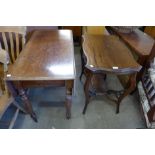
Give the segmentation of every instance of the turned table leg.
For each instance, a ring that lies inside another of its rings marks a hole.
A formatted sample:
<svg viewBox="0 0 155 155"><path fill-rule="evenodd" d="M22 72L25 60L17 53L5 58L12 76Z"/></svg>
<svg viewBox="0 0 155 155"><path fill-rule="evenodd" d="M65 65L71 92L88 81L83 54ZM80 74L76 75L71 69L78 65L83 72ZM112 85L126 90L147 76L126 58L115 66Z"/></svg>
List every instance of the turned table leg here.
<svg viewBox="0 0 155 155"><path fill-rule="evenodd" d="M75 82L73 80L69 80L67 81L66 82L66 100L65 104L66 110L66 118L69 119L71 118L71 111L72 97L73 83Z"/></svg>
<svg viewBox="0 0 155 155"><path fill-rule="evenodd" d="M7 85L6 91L8 92L6 92L8 96L9 98L11 94L12 95L14 99L18 96L18 91L17 90L14 86L12 81L6 81L6 87ZM14 100L13 103L19 110L26 114L28 112L15 101L17 100Z"/></svg>
<svg viewBox="0 0 155 155"><path fill-rule="evenodd" d="M121 94L117 101L116 103L117 103L116 113L119 113L120 104L122 100L134 90L136 86L136 73L132 74L131 73L129 80L129 81L127 85L127 89L125 89L123 93L122 92L122 96Z"/></svg>
<svg viewBox="0 0 155 155"><path fill-rule="evenodd" d="M91 81L91 79L93 75L88 69L85 69L85 73L86 79L84 86L85 98L85 105L83 110L83 114L85 114L87 107L88 106L90 97L89 92L89 88Z"/></svg>
<svg viewBox="0 0 155 155"><path fill-rule="evenodd" d="M30 114L31 118L36 122L37 122L37 117L34 111L33 110L32 106L25 92L25 91L22 86L21 81L20 83L18 80L17 85L18 89L17 87L20 97L21 95L21 100L23 101L25 108L28 114Z"/></svg>

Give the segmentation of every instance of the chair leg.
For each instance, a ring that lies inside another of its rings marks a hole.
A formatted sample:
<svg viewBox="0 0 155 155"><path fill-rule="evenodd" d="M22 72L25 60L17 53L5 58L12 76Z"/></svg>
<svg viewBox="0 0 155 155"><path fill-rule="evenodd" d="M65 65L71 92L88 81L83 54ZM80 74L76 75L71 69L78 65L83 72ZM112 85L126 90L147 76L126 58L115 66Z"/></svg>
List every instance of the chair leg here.
<svg viewBox="0 0 155 155"><path fill-rule="evenodd" d="M81 70L82 68L80 76L80 82L82 78L82 76L84 73L84 68L85 64L84 66L85 62L84 64L83 51L81 47L80 51L81 59Z"/></svg>
<svg viewBox="0 0 155 155"><path fill-rule="evenodd" d="M80 76L80 82L84 73L84 66L82 64L82 70Z"/></svg>
<svg viewBox="0 0 155 155"><path fill-rule="evenodd" d="M0 85L2 92L3 95L5 91L5 87L4 82L2 78L0 78Z"/></svg>

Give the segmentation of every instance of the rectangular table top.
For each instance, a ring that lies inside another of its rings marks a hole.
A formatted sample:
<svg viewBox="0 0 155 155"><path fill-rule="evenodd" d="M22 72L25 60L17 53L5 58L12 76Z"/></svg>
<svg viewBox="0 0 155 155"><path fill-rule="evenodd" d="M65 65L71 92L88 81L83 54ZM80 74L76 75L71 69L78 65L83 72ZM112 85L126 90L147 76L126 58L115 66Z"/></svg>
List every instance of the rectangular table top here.
<svg viewBox="0 0 155 155"><path fill-rule="evenodd" d="M137 29L130 33L123 33L119 32L112 28L111 28L124 42L132 48L132 50L133 50L140 56L149 56L154 43L154 39L150 37L150 36L143 32L138 29Z"/></svg>
<svg viewBox="0 0 155 155"><path fill-rule="evenodd" d="M120 41L118 37L114 36L98 35L92 35L87 34L83 35L83 37L84 42L83 43L83 47L84 53L87 59L86 67L91 70L94 71L100 71L119 74L123 73L122 74L134 72L138 72L141 68L141 67L134 59L129 48L127 48L125 44Z"/></svg>
<svg viewBox="0 0 155 155"><path fill-rule="evenodd" d="M24 80L22 81L29 80L66 80L75 79L75 68L74 51L73 40L72 31L68 30L37 30L39 31L35 31L31 38L26 45L13 65L9 67L9 69L8 73L6 77L7 80Z"/></svg>

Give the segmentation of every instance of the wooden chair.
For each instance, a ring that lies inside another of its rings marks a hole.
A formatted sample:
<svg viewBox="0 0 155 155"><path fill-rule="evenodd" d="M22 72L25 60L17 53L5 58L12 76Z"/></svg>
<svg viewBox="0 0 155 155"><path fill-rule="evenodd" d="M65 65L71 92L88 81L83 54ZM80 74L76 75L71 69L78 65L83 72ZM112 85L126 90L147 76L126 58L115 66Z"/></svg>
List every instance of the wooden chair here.
<svg viewBox="0 0 155 155"><path fill-rule="evenodd" d="M21 110L24 112L25 112L16 102L13 98L9 93L5 82L4 81L4 77L7 71L8 67L8 65L10 65L14 63L20 53L20 52L24 46L25 42L26 27L0 27L0 87L2 90L2 96L0 96L0 127L2 123L2 120L5 120L4 115L8 110L10 106L14 107L14 113L11 117L11 121L10 119L9 122L7 126L8 128L12 128L18 115L20 109ZM10 111L9 112L10 114ZM5 123L6 125L6 122Z"/></svg>
<svg viewBox="0 0 155 155"><path fill-rule="evenodd" d="M2 54L1 52L1 56L8 55L7 61L5 65L3 62L4 66L4 69L6 72L7 68L7 64L13 64L20 53L22 49L23 48L25 43L26 27L10 26L1 26L0 29L0 47ZM4 75L3 67L1 63L0 65L0 86L2 90L3 94L4 94L5 88L3 79ZM6 52L5 55L3 50L2 50L3 48Z"/></svg>

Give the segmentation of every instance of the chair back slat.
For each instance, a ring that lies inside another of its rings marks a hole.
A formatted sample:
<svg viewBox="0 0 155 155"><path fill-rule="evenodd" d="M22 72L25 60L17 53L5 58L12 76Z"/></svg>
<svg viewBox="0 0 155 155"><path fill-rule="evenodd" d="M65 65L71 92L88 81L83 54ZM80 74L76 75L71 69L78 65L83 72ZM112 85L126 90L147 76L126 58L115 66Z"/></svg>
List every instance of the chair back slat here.
<svg viewBox="0 0 155 155"><path fill-rule="evenodd" d="M15 34L16 42L16 46L17 58L19 55L19 36L16 32Z"/></svg>
<svg viewBox="0 0 155 155"><path fill-rule="evenodd" d="M26 41L25 40L25 36L22 36L22 49L23 49Z"/></svg>
<svg viewBox="0 0 155 155"><path fill-rule="evenodd" d="M11 54L11 58L13 63L15 62L15 53L14 49L13 36L11 32L9 32L10 46L11 51L10 49Z"/></svg>
<svg viewBox="0 0 155 155"><path fill-rule="evenodd" d="M4 45L6 51L9 51L8 45L5 32L2 32L2 36Z"/></svg>

